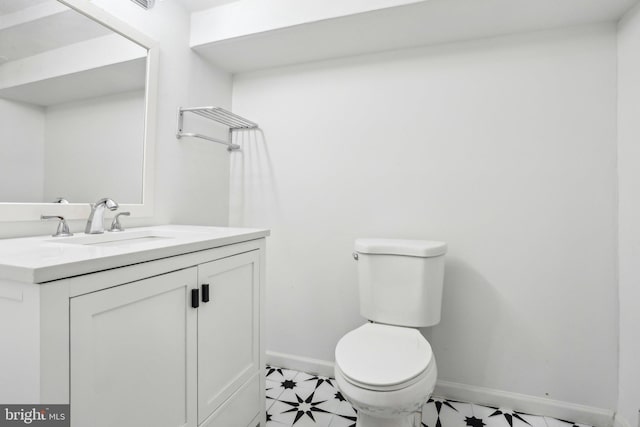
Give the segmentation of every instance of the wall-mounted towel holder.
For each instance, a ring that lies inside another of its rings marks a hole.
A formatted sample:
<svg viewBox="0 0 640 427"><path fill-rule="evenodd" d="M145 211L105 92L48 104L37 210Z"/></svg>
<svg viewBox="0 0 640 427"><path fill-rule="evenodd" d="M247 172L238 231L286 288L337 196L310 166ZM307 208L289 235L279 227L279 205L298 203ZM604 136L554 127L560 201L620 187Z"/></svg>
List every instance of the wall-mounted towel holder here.
<svg viewBox="0 0 640 427"><path fill-rule="evenodd" d="M233 132L239 130L256 129L260 127L255 123L229 111L219 107L205 107L179 108L178 113L177 125L178 129L176 136L179 139L183 137L194 137L226 145L229 151L237 150L241 147L233 142ZM229 127L229 140L227 141L196 133L183 132L184 112L190 112L200 116L217 122Z"/></svg>

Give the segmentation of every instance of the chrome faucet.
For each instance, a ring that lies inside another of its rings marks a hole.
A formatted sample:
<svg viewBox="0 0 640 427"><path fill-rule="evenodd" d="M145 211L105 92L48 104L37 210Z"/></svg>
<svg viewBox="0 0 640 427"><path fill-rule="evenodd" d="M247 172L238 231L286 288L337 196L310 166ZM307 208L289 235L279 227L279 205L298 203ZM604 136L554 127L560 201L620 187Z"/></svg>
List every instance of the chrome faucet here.
<svg viewBox="0 0 640 427"><path fill-rule="evenodd" d="M60 216L49 216L41 215L41 220L49 220L54 219L59 221L56 233L51 236L54 237L62 237L73 236L73 233L70 232L69 227L64 217Z"/></svg>
<svg viewBox="0 0 640 427"><path fill-rule="evenodd" d="M106 209L113 211L118 208L118 204L110 198L105 198L98 201L94 204L90 204L91 208L91 213L87 221L85 232L87 234L99 234L104 233L104 216Z"/></svg>

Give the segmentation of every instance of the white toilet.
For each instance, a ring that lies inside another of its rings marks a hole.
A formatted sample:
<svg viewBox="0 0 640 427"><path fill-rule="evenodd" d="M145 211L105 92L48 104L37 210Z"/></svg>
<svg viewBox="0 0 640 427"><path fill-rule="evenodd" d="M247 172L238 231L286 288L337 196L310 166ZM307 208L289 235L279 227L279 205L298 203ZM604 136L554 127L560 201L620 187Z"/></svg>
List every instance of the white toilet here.
<svg viewBox="0 0 640 427"><path fill-rule="evenodd" d="M440 320L444 266L444 257L447 247L445 243L432 241L385 239L358 239L355 243L354 257L357 261L360 299L360 313L371 322L347 333L339 340L335 352L335 375L337 384L343 395L358 412L357 427L420 427L421 410L433 391L437 375L436 362L429 343L416 328L436 325Z"/></svg>

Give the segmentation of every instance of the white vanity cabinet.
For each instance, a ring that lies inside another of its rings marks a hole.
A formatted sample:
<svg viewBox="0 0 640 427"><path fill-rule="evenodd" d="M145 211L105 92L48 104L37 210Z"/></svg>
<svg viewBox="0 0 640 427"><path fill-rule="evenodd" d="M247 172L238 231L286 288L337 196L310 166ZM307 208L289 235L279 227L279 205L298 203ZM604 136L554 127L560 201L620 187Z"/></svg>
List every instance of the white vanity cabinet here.
<svg viewBox="0 0 640 427"><path fill-rule="evenodd" d="M34 285L0 280L0 321L6 321L1 310L6 305L14 315L22 305L23 317L36 316L40 318L12 336L2 337L17 344L6 354L0 354L0 378L9 382L6 387L0 384L0 397L6 403L70 403L72 427L163 427L244 427L265 426L263 310L265 239L252 234L252 240L239 242ZM24 391L12 392L10 383L22 381L20 372L39 372L20 387ZM30 348L39 351L39 358L26 355ZM13 300L3 299L3 295L13 296Z"/></svg>
<svg viewBox="0 0 640 427"><path fill-rule="evenodd" d="M197 317L195 310L190 307L189 297L191 290L197 288L197 268L194 267L71 298L70 303L70 388L73 425L101 427L122 426L197 426L192 403L195 399L194 380L196 351Z"/></svg>

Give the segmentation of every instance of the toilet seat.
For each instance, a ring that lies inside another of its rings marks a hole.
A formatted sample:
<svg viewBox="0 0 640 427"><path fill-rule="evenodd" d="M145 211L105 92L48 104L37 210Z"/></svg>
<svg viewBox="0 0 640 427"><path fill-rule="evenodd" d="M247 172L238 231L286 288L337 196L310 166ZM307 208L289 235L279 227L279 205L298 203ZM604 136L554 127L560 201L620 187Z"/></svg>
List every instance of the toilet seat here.
<svg viewBox="0 0 640 427"><path fill-rule="evenodd" d="M428 373L430 365L434 363L432 350L428 342L417 329L379 324L368 323L346 334L338 343L335 350L336 366L344 376L345 380L360 388L378 391L392 391L405 388L419 381Z"/></svg>

